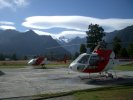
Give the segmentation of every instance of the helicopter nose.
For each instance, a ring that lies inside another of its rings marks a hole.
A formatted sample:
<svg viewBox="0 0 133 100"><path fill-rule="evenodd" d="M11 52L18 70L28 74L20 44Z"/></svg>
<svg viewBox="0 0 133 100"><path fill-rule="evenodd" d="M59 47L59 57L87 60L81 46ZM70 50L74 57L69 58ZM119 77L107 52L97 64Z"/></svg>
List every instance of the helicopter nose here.
<svg viewBox="0 0 133 100"><path fill-rule="evenodd" d="M77 67L75 63L71 63L73 64L70 64L69 68L74 71L77 71Z"/></svg>
<svg viewBox="0 0 133 100"><path fill-rule="evenodd" d="M32 65L35 64L35 59L31 59L28 63L28 65Z"/></svg>
<svg viewBox="0 0 133 100"><path fill-rule="evenodd" d="M72 70L72 66L68 66L70 67L68 68Z"/></svg>

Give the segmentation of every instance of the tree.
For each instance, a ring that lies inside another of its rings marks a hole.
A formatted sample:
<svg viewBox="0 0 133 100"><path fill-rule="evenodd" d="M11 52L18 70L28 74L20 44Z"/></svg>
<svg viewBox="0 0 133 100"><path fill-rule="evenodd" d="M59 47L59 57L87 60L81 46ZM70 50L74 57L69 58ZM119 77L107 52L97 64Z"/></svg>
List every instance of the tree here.
<svg viewBox="0 0 133 100"><path fill-rule="evenodd" d="M77 52L75 52L73 59L76 59L79 55L79 53Z"/></svg>
<svg viewBox="0 0 133 100"><path fill-rule="evenodd" d="M6 60L5 59L5 58L3 54L0 54L0 61Z"/></svg>
<svg viewBox="0 0 133 100"><path fill-rule="evenodd" d="M114 37L113 42L113 50L117 58L119 54L119 53L121 49L121 44L120 46L121 41L118 37Z"/></svg>
<svg viewBox="0 0 133 100"><path fill-rule="evenodd" d="M128 44L127 50L130 57L133 58L133 43L129 43L131 44Z"/></svg>
<svg viewBox="0 0 133 100"><path fill-rule="evenodd" d="M11 58L13 59L11 60L17 60L17 58L16 54L13 54Z"/></svg>
<svg viewBox="0 0 133 100"><path fill-rule="evenodd" d="M29 58L26 56L24 56L24 60L27 60Z"/></svg>
<svg viewBox="0 0 133 100"><path fill-rule="evenodd" d="M121 48L120 53L120 57L127 57L125 58L129 57L128 54L127 50L125 49L127 48Z"/></svg>
<svg viewBox="0 0 133 100"><path fill-rule="evenodd" d="M86 53L87 50L85 44L81 44L80 47L80 54L85 53Z"/></svg>
<svg viewBox="0 0 133 100"><path fill-rule="evenodd" d="M94 24L90 24L88 28L89 31L86 32L87 36L87 47L89 47L92 52L96 46L98 43L98 42L102 41L102 40L105 35L104 29L97 24L92 25ZM92 43L93 43L93 44L92 45Z"/></svg>

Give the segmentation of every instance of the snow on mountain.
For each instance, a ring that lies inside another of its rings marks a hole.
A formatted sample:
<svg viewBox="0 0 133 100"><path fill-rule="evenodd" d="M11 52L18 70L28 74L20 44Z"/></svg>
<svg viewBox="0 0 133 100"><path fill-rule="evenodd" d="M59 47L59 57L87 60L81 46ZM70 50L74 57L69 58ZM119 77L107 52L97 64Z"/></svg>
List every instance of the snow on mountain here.
<svg viewBox="0 0 133 100"><path fill-rule="evenodd" d="M37 34L42 35L48 35L52 37L52 38L61 42L63 42L67 43L74 39L74 38L78 37L82 38L86 37L86 32L80 31L63 31L59 33L53 34L55 33L50 33L42 31L36 30L34 30Z"/></svg>
<svg viewBox="0 0 133 100"><path fill-rule="evenodd" d="M77 32L73 31L69 32L68 30L68 32L66 31L62 33L57 35L56 37L56 41L57 39L58 41L68 43L74 39L78 37L81 38L82 38L86 37L86 33L84 32Z"/></svg>

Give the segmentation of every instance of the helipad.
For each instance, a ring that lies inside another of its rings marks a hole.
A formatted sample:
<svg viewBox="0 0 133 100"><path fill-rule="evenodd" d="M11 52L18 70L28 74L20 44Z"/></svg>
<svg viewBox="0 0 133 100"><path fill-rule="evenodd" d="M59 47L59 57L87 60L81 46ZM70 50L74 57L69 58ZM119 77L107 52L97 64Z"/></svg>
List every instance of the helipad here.
<svg viewBox="0 0 133 100"><path fill-rule="evenodd" d="M121 80L120 80L116 83L115 81L117 80L107 80L103 82L104 81L99 81L87 79L80 79L79 76L84 77L88 77L88 74L81 73L69 71L67 68L46 69L40 69L26 68L20 69L20 68L18 69L0 69L4 74L5 75L0 75L0 98L9 98L14 97L29 96L33 95L49 93L64 92L75 90L84 89L94 88L104 86L112 83L113 84L117 84L117 83L125 80L126 81L132 81L133 83L133 73L132 71L128 71L124 72L118 71L117 73L119 77L125 77L125 79ZM96 75L95 73L94 75Z"/></svg>

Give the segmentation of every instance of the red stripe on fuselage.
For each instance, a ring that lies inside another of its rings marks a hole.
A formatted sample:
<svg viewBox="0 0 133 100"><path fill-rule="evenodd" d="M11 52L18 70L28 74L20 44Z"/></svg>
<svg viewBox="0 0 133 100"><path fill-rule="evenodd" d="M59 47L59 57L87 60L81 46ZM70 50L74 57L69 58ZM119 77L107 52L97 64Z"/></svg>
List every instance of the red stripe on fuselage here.
<svg viewBox="0 0 133 100"><path fill-rule="evenodd" d="M110 58L110 54L112 53L112 50L98 50L94 52L97 53L100 57L101 58L99 62L98 61L98 65L93 67L89 66L82 72L89 73L93 73L102 72L104 70L108 63Z"/></svg>
<svg viewBox="0 0 133 100"><path fill-rule="evenodd" d="M44 59L44 57L38 57L35 63L35 65L40 65Z"/></svg>

